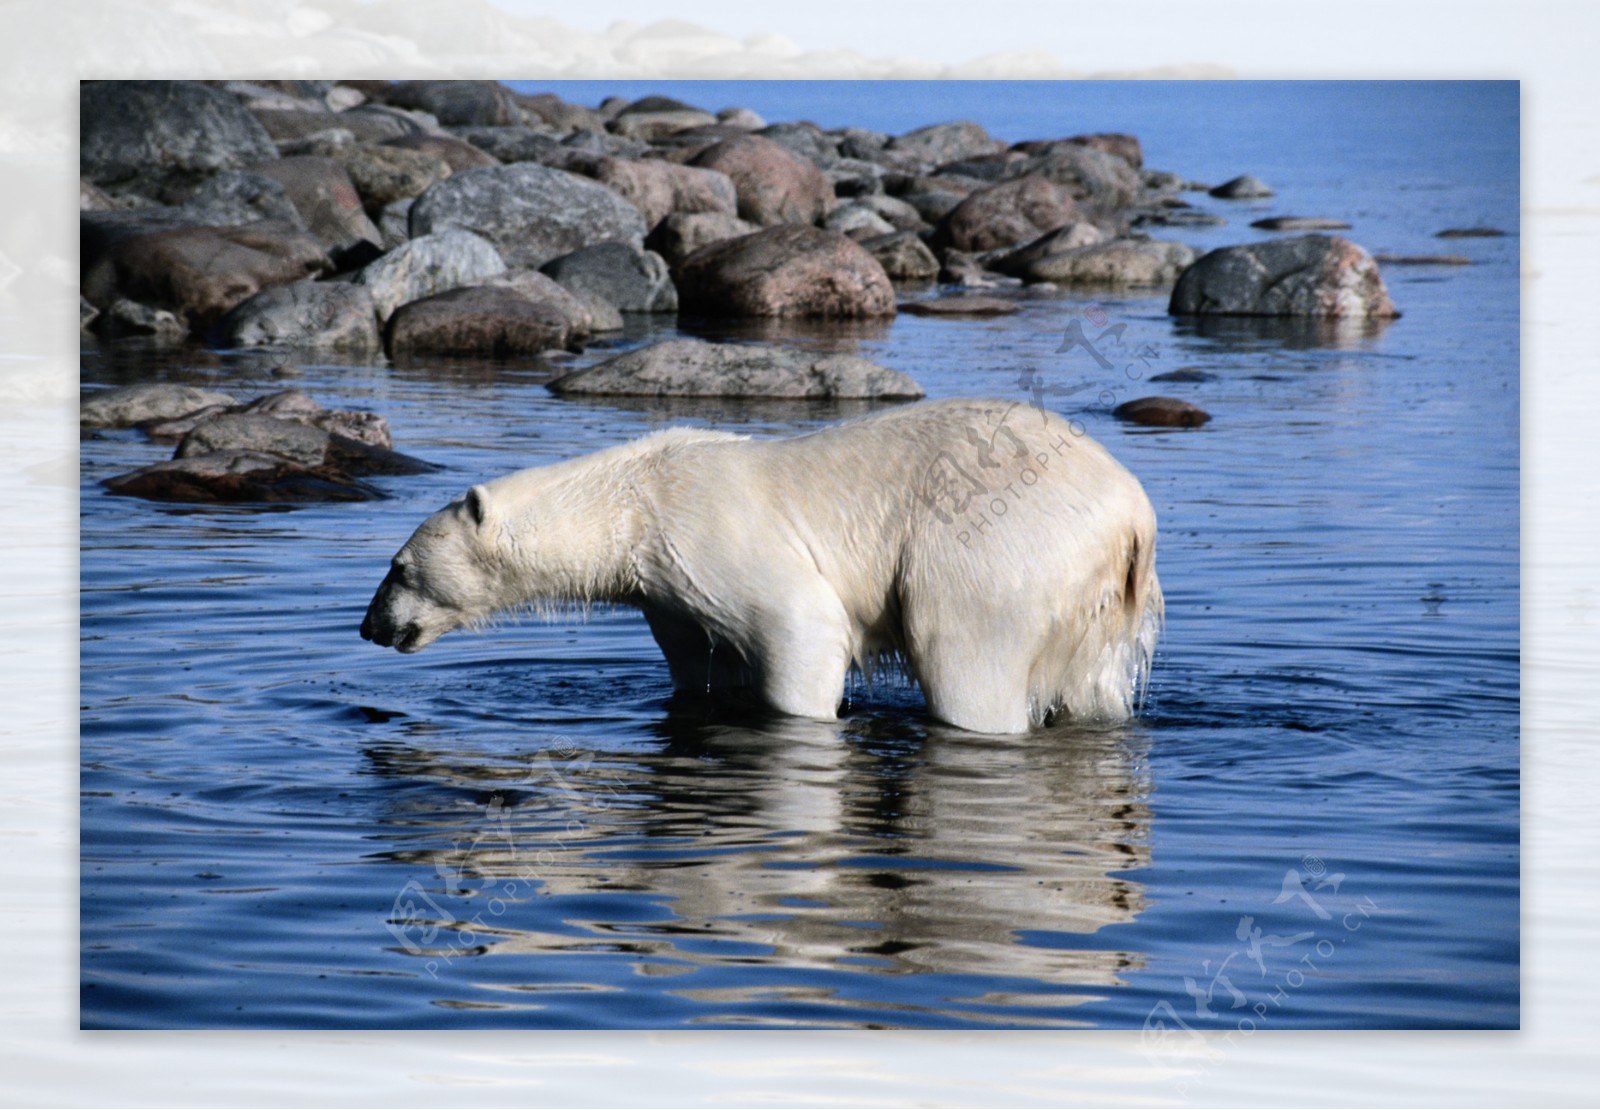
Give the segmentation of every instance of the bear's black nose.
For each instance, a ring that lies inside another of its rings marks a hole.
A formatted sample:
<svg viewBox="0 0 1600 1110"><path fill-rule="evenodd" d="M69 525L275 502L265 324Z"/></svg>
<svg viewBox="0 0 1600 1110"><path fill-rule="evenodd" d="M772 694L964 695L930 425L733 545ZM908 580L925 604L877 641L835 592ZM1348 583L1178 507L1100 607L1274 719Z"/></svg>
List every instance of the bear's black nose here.
<svg viewBox="0 0 1600 1110"><path fill-rule="evenodd" d="M361 637L365 640L369 641L373 640L373 635L371 627L371 618L368 616L363 619L359 629Z"/></svg>

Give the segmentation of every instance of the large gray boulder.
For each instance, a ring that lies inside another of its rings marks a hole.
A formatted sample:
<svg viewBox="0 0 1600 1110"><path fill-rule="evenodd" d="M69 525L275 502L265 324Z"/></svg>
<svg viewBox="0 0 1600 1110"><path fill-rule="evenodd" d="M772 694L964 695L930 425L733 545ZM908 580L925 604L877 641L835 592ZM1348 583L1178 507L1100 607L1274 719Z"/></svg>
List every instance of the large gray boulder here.
<svg viewBox="0 0 1600 1110"><path fill-rule="evenodd" d="M451 289L478 284L506 270L506 265L494 247L484 238L459 228L449 227L441 231L411 239L369 264L355 275L353 283L369 291L379 320L386 321L401 305Z"/></svg>
<svg viewBox="0 0 1600 1110"><path fill-rule="evenodd" d="M554 393L668 397L750 397L800 399L917 399L924 391L909 377L856 356L763 346L712 343L699 340L677 339L657 343L551 381L549 387Z"/></svg>
<svg viewBox="0 0 1600 1110"><path fill-rule="evenodd" d="M610 303L623 312L675 312L678 306L678 295L665 262L659 255L628 243L606 242L583 248L545 264L541 271L573 294L595 296Z"/></svg>
<svg viewBox="0 0 1600 1110"><path fill-rule="evenodd" d="M287 346L327 347L363 351L375 350L381 345L373 300L367 288L347 283L299 282L265 289L231 309L217 324L217 342L230 347Z"/></svg>
<svg viewBox="0 0 1600 1110"><path fill-rule="evenodd" d="M1377 265L1365 249L1339 236L1307 235L1217 249L1203 256L1180 275L1168 305L1172 315L1297 316L1358 319L1398 317Z"/></svg>
<svg viewBox="0 0 1600 1110"><path fill-rule="evenodd" d="M531 163L462 171L433 186L415 200L410 213L411 233L415 237L454 227L469 230L488 238L509 265L535 269L554 258L595 243L613 240L641 244L647 229L637 207L600 184L568 172Z"/></svg>
<svg viewBox="0 0 1600 1110"><path fill-rule="evenodd" d="M219 171L244 168L277 155L271 138L238 98L218 88L191 81L91 81L80 84L80 173L95 184L116 191L132 191L169 202L180 199L205 178Z"/></svg>
<svg viewBox="0 0 1600 1110"><path fill-rule="evenodd" d="M681 307L713 315L846 318L892 316L896 311L893 287L881 264L867 251L843 234L810 227L783 225L707 246L687 259L676 273Z"/></svg>
<svg viewBox="0 0 1600 1110"><path fill-rule="evenodd" d="M264 220L277 220L289 225L304 228L304 222L283 185L275 179L258 173L243 171L225 171L210 178L188 197L179 210L191 218L194 226L237 226Z"/></svg>

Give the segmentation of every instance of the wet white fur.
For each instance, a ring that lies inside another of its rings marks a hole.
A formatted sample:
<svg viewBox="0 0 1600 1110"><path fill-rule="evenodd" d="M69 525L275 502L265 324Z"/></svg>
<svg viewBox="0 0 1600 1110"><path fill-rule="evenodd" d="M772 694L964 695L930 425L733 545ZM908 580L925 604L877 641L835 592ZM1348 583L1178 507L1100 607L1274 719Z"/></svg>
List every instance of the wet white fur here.
<svg viewBox="0 0 1600 1110"><path fill-rule="evenodd" d="M642 609L681 689L750 687L778 711L805 717L834 718L850 667L869 674L895 663L920 684L932 715L966 730L1017 733L1057 712L1076 718L1119 719L1136 705L1161 621L1162 598L1154 567L1156 519L1139 482L1092 439L1032 407L999 401L947 401L905 406L790 439L759 440L714 431L675 429L562 463L526 470L478 486L424 523L401 551L370 609L363 632L413 652L455 627L480 624L498 612L563 602L613 601Z"/></svg>

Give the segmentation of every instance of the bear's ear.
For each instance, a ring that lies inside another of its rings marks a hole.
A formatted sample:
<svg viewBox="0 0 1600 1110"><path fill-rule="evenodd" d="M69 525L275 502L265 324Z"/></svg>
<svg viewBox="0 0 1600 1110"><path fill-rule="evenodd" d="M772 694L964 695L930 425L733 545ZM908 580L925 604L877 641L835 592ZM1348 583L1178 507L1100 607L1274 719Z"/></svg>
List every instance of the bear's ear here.
<svg viewBox="0 0 1600 1110"><path fill-rule="evenodd" d="M464 503L469 518L476 525L481 527L488 521L491 511L489 502L490 498L488 491L481 485L476 485L467 492Z"/></svg>

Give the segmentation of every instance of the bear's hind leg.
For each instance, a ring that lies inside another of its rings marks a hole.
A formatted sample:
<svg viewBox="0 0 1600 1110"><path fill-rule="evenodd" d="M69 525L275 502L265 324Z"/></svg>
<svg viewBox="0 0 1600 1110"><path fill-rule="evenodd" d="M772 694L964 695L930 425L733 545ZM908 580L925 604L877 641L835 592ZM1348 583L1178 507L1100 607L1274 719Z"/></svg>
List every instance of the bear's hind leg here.
<svg viewBox="0 0 1600 1110"><path fill-rule="evenodd" d="M974 633L971 627L919 628L915 617L907 621L908 663L924 694L929 713L939 720L973 732L1000 734L1025 733L1032 725L1028 700L1029 664L1020 651L1018 630L1013 629L1006 635L986 636Z"/></svg>
<svg viewBox="0 0 1600 1110"><path fill-rule="evenodd" d="M819 579L812 589L793 594L781 609L767 608L757 642L759 654L759 683L763 698L774 710L794 716L835 720L852 654L849 618L836 594Z"/></svg>

